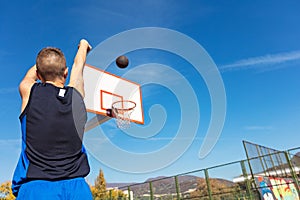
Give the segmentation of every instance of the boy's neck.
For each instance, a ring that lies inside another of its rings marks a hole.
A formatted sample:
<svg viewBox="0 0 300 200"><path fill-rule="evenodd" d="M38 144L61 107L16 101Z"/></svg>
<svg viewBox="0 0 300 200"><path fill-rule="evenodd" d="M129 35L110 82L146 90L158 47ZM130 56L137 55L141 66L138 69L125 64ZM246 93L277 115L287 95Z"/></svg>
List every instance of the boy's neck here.
<svg viewBox="0 0 300 200"><path fill-rule="evenodd" d="M45 81L45 83L49 83L57 87L63 88L64 86L64 82L60 80L56 80L58 81Z"/></svg>

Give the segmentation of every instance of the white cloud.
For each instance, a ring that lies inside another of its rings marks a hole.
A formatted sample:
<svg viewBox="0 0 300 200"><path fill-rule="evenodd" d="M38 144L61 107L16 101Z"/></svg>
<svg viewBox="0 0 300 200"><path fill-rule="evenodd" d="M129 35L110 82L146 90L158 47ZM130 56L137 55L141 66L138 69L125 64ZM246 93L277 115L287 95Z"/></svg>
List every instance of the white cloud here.
<svg viewBox="0 0 300 200"><path fill-rule="evenodd" d="M0 145L1 147L5 146L8 147L6 146L10 146L13 147L11 146L19 147L21 144L21 139L1 139L0 141Z"/></svg>
<svg viewBox="0 0 300 200"><path fill-rule="evenodd" d="M1 174L0 179L0 183L4 182L5 181L11 180L12 178L13 173L18 160L21 149L21 140L19 139L1 139L0 142L0 161L1 159L0 170Z"/></svg>
<svg viewBox="0 0 300 200"><path fill-rule="evenodd" d="M18 91L18 88L16 87L13 87L9 88L0 88L0 94L4 94L13 93Z"/></svg>
<svg viewBox="0 0 300 200"><path fill-rule="evenodd" d="M176 137L155 137L147 138L144 140L159 141L170 141L175 139L176 140L191 140L191 138L189 137L178 137L174 136ZM193 141L198 140L203 140L203 138L197 137L196 136L193 140Z"/></svg>
<svg viewBox="0 0 300 200"><path fill-rule="evenodd" d="M6 51L7 50L1 49L0 50L0 61L3 60L3 59L9 57L7 56L11 56L14 54Z"/></svg>
<svg viewBox="0 0 300 200"><path fill-rule="evenodd" d="M274 128L271 126L245 126L244 128L245 130L254 131L266 131L271 130Z"/></svg>
<svg viewBox="0 0 300 200"><path fill-rule="evenodd" d="M270 54L262 56L254 57L249 58L240 60L230 64L224 65L220 67L220 70L224 72L225 71L237 70L253 68L258 68L267 70L271 68L271 67L274 68L274 66L291 63L291 62L300 61L300 51L291 51L293 52L288 52L276 54Z"/></svg>
<svg viewBox="0 0 300 200"><path fill-rule="evenodd" d="M128 74L125 74L125 78L127 78L130 80L137 82L156 83L160 83L163 79L163 82L171 84L178 84L178 81L183 80L181 79L185 77L183 76L179 76L169 75L172 71L173 69L158 63L148 63L147 65L143 65L139 66L142 68L134 68L130 70ZM141 79L142 76L142 81Z"/></svg>

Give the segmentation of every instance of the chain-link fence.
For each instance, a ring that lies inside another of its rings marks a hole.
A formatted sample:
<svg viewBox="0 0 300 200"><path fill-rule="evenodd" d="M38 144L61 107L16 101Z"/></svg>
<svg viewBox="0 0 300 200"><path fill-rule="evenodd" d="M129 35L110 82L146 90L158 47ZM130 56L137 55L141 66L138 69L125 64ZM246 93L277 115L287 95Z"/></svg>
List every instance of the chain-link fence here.
<svg viewBox="0 0 300 200"><path fill-rule="evenodd" d="M111 197L107 199L146 200L183 200L187 199L208 200L226 200L265 199L299 199L299 187L300 147L286 151L269 150L265 148L260 149L260 154L252 154L256 156L249 157L245 160L225 164L182 174L170 177L161 177L157 179L153 179L143 183L130 185L110 190L118 190L123 192L122 197Z"/></svg>

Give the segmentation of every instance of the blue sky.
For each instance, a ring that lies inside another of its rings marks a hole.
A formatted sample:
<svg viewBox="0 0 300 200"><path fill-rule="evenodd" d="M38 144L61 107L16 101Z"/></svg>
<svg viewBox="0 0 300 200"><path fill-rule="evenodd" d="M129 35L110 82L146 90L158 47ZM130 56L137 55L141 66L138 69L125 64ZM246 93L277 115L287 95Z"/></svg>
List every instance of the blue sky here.
<svg viewBox="0 0 300 200"><path fill-rule="evenodd" d="M280 1L170 1L133 0L129 1L46 1L29 1L4 1L1 6L1 35L0 58L1 64L0 107L0 153L0 182L10 180L20 152L20 127L18 119L21 104L18 92L18 85L28 68L34 64L37 51L46 46L57 46L63 50L67 59L67 65L71 66L79 40L86 37L94 47L114 35L133 29L147 27L161 27L181 33L199 43L210 56L216 65L223 82L226 94L226 114L224 126L215 146L205 158L199 158L198 154L210 122L211 112L210 94L203 79L188 61L170 52L154 49L143 49L127 53L131 63L126 70L120 70L111 65L107 70L121 76L138 66L149 63L159 63L178 71L191 84L199 103L201 118L196 135L192 143L179 159L169 165L153 171L140 173L125 172L114 168L90 155L91 173L87 179L92 183L99 170L103 169L108 182L144 181L148 178L161 175L173 175L238 160L245 159L242 140L246 140L281 150L299 146L300 106L300 78L300 41L299 14L300 2L296 0L286 2ZM158 151L175 138L181 114L175 94L168 88L155 84L142 86L146 125L150 124L149 109L154 105L163 105L167 117L165 126L154 137L142 138L144 127L138 126L141 136L137 137L123 133L114 128L114 120L102 125L105 137L100 138L99 145L104 144L106 140L110 140L117 147L133 153L146 153ZM134 81L139 82L163 79L169 83L176 83L174 77L152 72L150 68L144 72L153 76L137 76ZM145 167L143 163L136 163L132 160L124 158L119 167L134 165L141 170ZM114 155L109 152L92 152L98 154L106 154L119 159L118 155ZM96 128L87 138L99 134ZM160 164L161 160L157 159L152 161ZM192 123L194 119L188 119Z"/></svg>

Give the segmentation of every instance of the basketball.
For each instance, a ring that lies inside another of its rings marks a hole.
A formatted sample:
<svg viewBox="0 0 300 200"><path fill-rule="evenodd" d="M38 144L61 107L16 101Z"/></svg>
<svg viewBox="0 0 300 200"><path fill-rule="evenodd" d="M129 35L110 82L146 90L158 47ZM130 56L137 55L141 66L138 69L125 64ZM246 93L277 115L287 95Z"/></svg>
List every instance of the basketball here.
<svg viewBox="0 0 300 200"><path fill-rule="evenodd" d="M119 56L116 60L116 65L120 68L126 68L128 66L129 62L127 57L123 55Z"/></svg>

